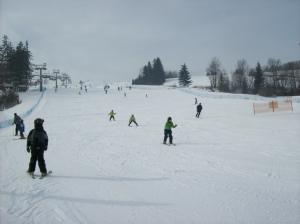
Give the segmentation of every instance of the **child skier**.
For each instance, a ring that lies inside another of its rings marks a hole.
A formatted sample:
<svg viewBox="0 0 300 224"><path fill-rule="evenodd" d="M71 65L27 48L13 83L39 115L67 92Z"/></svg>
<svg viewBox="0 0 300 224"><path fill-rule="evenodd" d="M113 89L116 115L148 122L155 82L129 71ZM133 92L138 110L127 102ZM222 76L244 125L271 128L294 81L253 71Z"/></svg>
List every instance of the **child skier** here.
<svg viewBox="0 0 300 224"><path fill-rule="evenodd" d="M44 151L46 151L48 146L48 137L46 132L43 127L43 124L44 120L40 118L36 118L34 122L34 129L31 130L28 135L27 144L27 153L31 152L31 156L28 170L27 172L31 175L33 175L34 171L35 171L36 161L38 161L39 168L42 175L42 176L46 176L47 175L47 171L45 162L44 157Z"/></svg>
<svg viewBox="0 0 300 224"><path fill-rule="evenodd" d="M129 122L128 126L130 126L132 122L136 124L137 127L138 125L138 123L137 123L135 118L133 114L132 114L129 120Z"/></svg>
<svg viewBox="0 0 300 224"><path fill-rule="evenodd" d="M25 127L23 120L21 119L20 123L19 128L21 139L25 139L24 135Z"/></svg>
<svg viewBox="0 0 300 224"><path fill-rule="evenodd" d="M203 104L199 103L196 108L197 111L196 116L198 119L202 110L202 105Z"/></svg>
<svg viewBox="0 0 300 224"><path fill-rule="evenodd" d="M163 144L166 144L167 139L169 136L169 144L173 144L173 141L172 130L170 129L175 128L177 127L176 123L175 126L172 121L172 118L170 117L169 116L165 125L164 132L164 137Z"/></svg>
<svg viewBox="0 0 300 224"><path fill-rule="evenodd" d="M113 118L114 122L115 120L114 114L115 116L116 114L112 109L111 112L109 113L110 119L109 117L110 122Z"/></svg>

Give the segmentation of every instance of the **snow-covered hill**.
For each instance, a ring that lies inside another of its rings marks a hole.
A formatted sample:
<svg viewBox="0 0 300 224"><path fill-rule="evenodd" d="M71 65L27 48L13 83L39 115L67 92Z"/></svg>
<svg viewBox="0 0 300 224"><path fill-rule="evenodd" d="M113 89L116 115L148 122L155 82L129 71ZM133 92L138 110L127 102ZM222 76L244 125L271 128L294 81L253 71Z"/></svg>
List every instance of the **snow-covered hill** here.
<svg viewBox="0 0 300 224"><path fill-rule="evenodd" d="M26 133L33 127L33 120L39 116L45 119L44 126L49 136L49 150L44 154L48 170L52 170L54 174L43 179L32 179L26 175L29 159L24 141L13 136L14 126L0 130L0 223L157 223L300 223L300 217L300 124L300 103L294 103L294 112L252 115L252 101L267 101L267 99L201 91L196 89L174 89L167 86L163 87L136 86L132 90L126 89L126 96L112 87L106 95L101 88L91 89L79 96L77 89L60 89L57 93L48 90L34 111L25 119ZM172 116L173 120L179 126L173 130L175 146L167 146L162 144L164 125L168 116ZM22 108L14 108L19 113L31 107L41 95L37 91L24 96ZM195 118L194 96L203 103L203 110L199 119ZM140 127L128 127L128 119L133 113ZM116 112L116 121L108 121L108 113L113 108ZM14 111L12 107L10 116L6 110L6 117L11 117ZM36 173L40 174L37 166Z"/></svg>

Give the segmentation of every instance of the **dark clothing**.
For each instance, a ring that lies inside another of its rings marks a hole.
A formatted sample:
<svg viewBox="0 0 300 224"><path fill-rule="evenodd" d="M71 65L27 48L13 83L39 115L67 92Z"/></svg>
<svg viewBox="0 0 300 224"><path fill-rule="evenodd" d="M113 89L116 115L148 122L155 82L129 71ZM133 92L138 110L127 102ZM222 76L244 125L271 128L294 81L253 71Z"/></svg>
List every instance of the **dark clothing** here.
<svg viewBox="0 0 300 224"><path fill-rule="evenodd" d="M16 114L14 114L14 121L13 121L16 126L15 129L15 133L16 137L18 135L18 131L20 130L21 119L22 121L21 117L20 117Z"/></svg>
<svg viewBox="0 0 300 224"><path fill-rule="evenodd" d="M30 152L31 150L31 158L30 160L28 172L33 172L35 171L36 161L38 161L39 168L41 173L47 173L47 171L44 158L44 151L46 151L48 146L48 137L46 132L43 128L43 127L39 125L35 125L35 129L31 130L28 135L27 142L27 151Z"/></svg>
<svg viewBox="0 0 300 224"><path fill-rule="evenodd" d="M38 150L31 150L31 156L29 165L28 172L34 172L35 170L37 160L38 162L39 168L41 173L47 173L46 164L45 165L44 155L44 151Z"/></svg>
<svg viewBox="0 0 300 224"><path fill-rule="evenodd" d="M163 143L166 144L167 139L169 136L169 143L172 144L173 138L172 134L172 130L170 129L165 129L164 132L164 139Z"/></svg>
<svg viewBox="0 0 300 224"><path fill-rule="evenodd" d="M202 110L202 107L201 102L198 106L197 104L197 112L196 116L198 119Z"/></svg>
<svg viewBox="0 0 300 224"><path fill-rule="evenodd" d="M137 122L134 120L132 120L130 121L128 126L130 126L132 122L136 124L136 126L138 126Z"/></svg>
<svg viewBox="0 0 300 224"><path fill-rule="evenodd" d="M24 138L24 134L25 128L23 121L22 120L19 126L19 129L21 138Z"/></svg>

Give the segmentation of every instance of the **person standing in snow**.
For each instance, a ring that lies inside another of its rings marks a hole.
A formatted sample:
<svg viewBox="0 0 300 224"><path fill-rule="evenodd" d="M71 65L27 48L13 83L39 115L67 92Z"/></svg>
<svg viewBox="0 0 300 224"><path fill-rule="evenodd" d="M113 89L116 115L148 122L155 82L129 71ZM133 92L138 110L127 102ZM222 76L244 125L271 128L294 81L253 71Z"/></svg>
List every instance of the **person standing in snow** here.
<svg viewBox="0 0 300 224"><path fill-rule="evenodd" d="M110 118L109 119L111 122L112 118L115 122L115 117L113 117L117 114L112 110L111 111L109 114Z"/></svg>
<svg viewBox="0 0 300 224"><path fill-rule="evenodd" d="M164 137L163 144L166 144L167 139L169 138L169 144L173 144L172 128L176 128L177 127L176 123L175 126L172 121L172 118L170 117L169 116L165 125L164 132Z"/></svg>
<svg viewBox="0 0 300 224"><path fill-rule="evenodd" d="M196 108L197 111L196 116L198 119L202 110L202 105L203 104L199 103Z"/></svg>
<svg viewBox="0 0 300 224"><path fill-rule="evenodd" d="M21 139L25 139L24 135L25 127L23 120L21 119L19 130L20 132Z"/></svg>
<svg viewBox="0 0 300 224"><path fill-rule="evenodd" d="M17 115L17 113L14 113L14 119L13 124L15 124L16 125L15 130L15 136L17 136L19 131L20 131L20 127L21 121L22 120L20 116Z"/></svg>
<svg viewBox="0 0 300 224"><path fill-rule="evenodd" d="M44 120L40 118L36 118L34 122L34 129L31 130L28 135L27 142L27 152L30 153L31 151L31 156L28 170L26 171L32 176L35 170L37 160L42 177L47 175L47 171L45 162L44 157L44 151L46 151L48 146L48 137L46 132L43 127L43 124Z"/></svg>
<svg viewBox="0 0 300 224"><path fill-rule="evenodd" d="M137 127L138 125L138 123L137 123L135 118L133 114L132 114L129 120L129 122L128 126L130 126L132 122L136 124Z"/></svg>

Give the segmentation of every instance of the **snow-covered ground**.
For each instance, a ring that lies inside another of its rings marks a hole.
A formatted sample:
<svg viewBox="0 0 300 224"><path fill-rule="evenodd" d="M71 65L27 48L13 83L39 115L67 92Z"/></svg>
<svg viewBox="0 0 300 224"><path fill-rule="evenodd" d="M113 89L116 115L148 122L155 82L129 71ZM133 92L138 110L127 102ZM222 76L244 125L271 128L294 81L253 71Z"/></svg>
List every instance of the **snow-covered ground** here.
<svg viewBox="0 0 300 224"><path fill-rule="evenodd" d="M254 116L252 110L252 103L258 101L267 101L267 98L205 92L194 89L175 89L166 87L154 87L140 86L131 90L126 89L126 97L114 87L110 89L107 95L99 88L92 89L80 96L77 89L59 89L58 93L48 90L37 107L30 116L25 119L26 133L33 127L33 120L39 116L45 119L44 127L49 137L49 147L45 154L47 169L53 171L52 175L43 179L31 179L26 173L30 156L26 151L26 141L15 139L13 126L0 130L0 223L118 223L300 223L300 104L294 103L294 112L267 113ZM179 126L173 130L175 146L167 146L162 144L164 125L168 116L172 116L173 120ZM24 109L31 107L39 97L40 92L30 92L23 100ZM203 104L203 110L199 119L195 118L194 96ZM140 126L127 127L130 114L134 114ZM113 108L116 113L116 121L108 121L108 113ZM11 115L6 111L6 117L13 116L14 109L10 109ZM21 104L17 111L21 113ZM37 166L36 173L40 174Z"/></svg>

